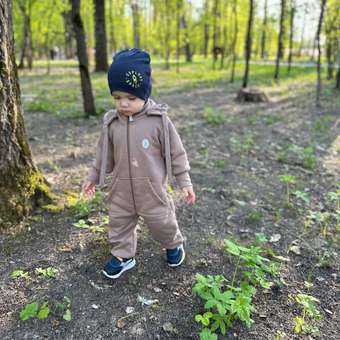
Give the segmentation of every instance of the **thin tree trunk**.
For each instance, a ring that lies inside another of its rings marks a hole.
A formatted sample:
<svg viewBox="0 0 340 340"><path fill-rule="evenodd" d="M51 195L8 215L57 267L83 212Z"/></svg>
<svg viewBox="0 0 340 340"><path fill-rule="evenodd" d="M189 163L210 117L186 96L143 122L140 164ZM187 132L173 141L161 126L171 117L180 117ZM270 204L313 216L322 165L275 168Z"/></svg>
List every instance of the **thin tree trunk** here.
<svg viewBox="0 0 340 340"><path fill-rule="evenodd" d="M71 10L70 11L66 11L62 12L62 15L64 23L64 41L65 55L66 59L70 59L74 57L75 53L74 52L74 37L72 21L72 17Z"/></svg>
<svg viewBox="0 0 340 340"><path fill-rule="evenodd" d="M109 38L110 44L110 57L114 51L116 51L117 48L116 43L114 29L113 15L112 12L113 11L112 6L112 1L110 0L109 3L109 22L110 40Z"/></svg>
<svg viewBox="0 0 340 340"><path fill-rule="evenodd" d="M249 63L251 56L252 35L252 27L254 8L254 0L249 0L249 15L248 22L246 39L245 50L245 56L246 60L245 71L243 79L242 88L246 88L248 84L249 70Z"/></svg>
<svg viewBox="0 0 340 340"><path fill-rule="evenodd" d="M182 15L181 18L181 27L183 28L184 32L184 48L185 52L186 62L192 62L192 55L190 41L189 42L188 28L186 20L185 15Z"/></svg>
<svg viewBox="0 0 340 340"><path fill-rule="evenodd" d="M237 41L238 33L238 25L237 6L237 0L233 0L233 8L234 28L234 33L232 45L232 60L231 77L230 81L231 83L234 82L235 71L237 55L236 52Z"/></svg>
<svg viewBox="0 0 340 340"><path fill-rule="evenodd" d="M204 49L203 54L204 52L204 58L206 59L208 55L209 37L209 0L205 0L204 9Z"/></svg>
<svg viewBox="0 0 340 340"><path fill-rule="evenodd" d="M94 8L95 16L95 71L102 71L107 72L108 68L107 53L106 34L105 19L105 0L94 0L95 10Z"/></svg>
<svg viewBox="0 0 340 340"><path fill-rule="evenodd" d="M131 6L133 22L133 31L134 43L134 47L139 48L140 46L140 34L139 15L139 10L138 5L135 1L135 0L131 2Z"/></svg>
<svg viewBox="0 0 340 340"><path fill-rule="evenodd" d="M180 53L180 32L181 24L180 20L181 14L182 0L176 0L176 72L179 73Z"/></svg>
<svg viewBox="0 0 340 340"><path fill-rule="evenodd" d="M213 69L215 69L215 64L217 60L217 53L214 52L217 51L219 38L217 23L217 20L219 16L218 7L219 0L214 0L213 15L213 47L212 52L213 50Z"/></svg>
<svg viewBox="0 0 340 340"><path fill-rule="evenodd" d="M84 110L87 116L96 114L91 82L88 67L88 60L86 43L85 38L85 34L80 14L80 0L70 0L72 7L72 20L76 37L78 62L81 80L82 95L83 97Z"/></svg>
<svg viewBox="0 0 340 340"><path fill-rule="evenodd" d="M266 55L266 35L268 16L267 18L268 6L268 0L265 0L264 7L264 15L262 28L261 41L261 59L265 59Z"/></svg>
<svg viewBox="0 0 340 340"><path fill-rule="evenodd" d="M290 27L289 46L288 67L288 73L290 73L291 69L291 65L293 53L293 49L294 33L294 20L296 8L295 7L295 1L293 0L291 0L290 17Z"/></svg>
<svg viewBox="0 0 340 340"><path fill-rule="evenodd" d="M164 4L165 8L164 7L165 17L165 45L164 43L165 51L165 69L168 70L170 69L170 55L171 51L170 50L170 22L169 11L170 13L169 7L170 5L169 0L165 0Z"/></svg>
<svg viewBox="0 0 340 340"><path fill-rule="evenodd" d="M11 7L11 0L0 0L0 27L1 31L0 38L0 112L0 228L10 227L13 223L29 213L39 202L42 203L49 193L49 189L45 180L33 161L31 151L28 142L22 112L20 97L20 90L18 80L17 70L15 62L14 45L12 26Z"/></svg>
<svg viewBox="0 0 340 340"><path fill-rule="evenodd" d="M286 0L281 0L281 9L280 24L280 28L278 40L278 44L277 53L275 71L274 78L277 82L279 79L280 59L282 56L283 46L284 28L285 10L286 4Z"/></svg>
<svg viewBox="0 0 340 340"><path fill-rule="evenodd" d="M338 64L338 69L336 75L336 81L335 88L339 90L340 90L340 60Z"/></svg>
<svg viewBox="0 0 340 340"><path fill-rule="evenodd" d="M333 79L334 62L333 57L333 52L332 45L331 41L327 40L326 45L326 49L327 67L327 80L329 80Z"/></svg>
<svg viewBox="0 0 340 340"><path fill-rule="evenodd" d="M316 105L319 109L320 108L320 104L321 84L321 50L320 37L322 28L324 12L327 0L322 0L320 14L318 25L317 34L316 36L318 53L317 68L317 80L316 101Z"/></svg>

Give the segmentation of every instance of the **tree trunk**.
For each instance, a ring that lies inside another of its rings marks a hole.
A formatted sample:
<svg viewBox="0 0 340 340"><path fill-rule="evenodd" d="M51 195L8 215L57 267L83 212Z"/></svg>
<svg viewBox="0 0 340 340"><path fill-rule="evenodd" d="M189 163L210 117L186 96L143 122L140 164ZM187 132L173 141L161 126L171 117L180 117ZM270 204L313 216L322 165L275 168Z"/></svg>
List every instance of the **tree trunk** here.
<svg viewBox="0 0 340 340"><path fill-rule="evenodd" d="M113 12L112 5L112 1L109 1L109 28L110 40L109 38L110 44L110 56L112 57L113 52L115 52L117 48L116 44L114 28L113 19L113 15L112 10Z"/></svg>
<svg viewBox="0 0 340 340"><path fill-rule="evenodd" d="M237 0L234 0L233 3L233 8L234 28L234 33L232 45L232 60L231 77L230 81L231 83L234 82L235 71L237 55L236 52L237 41L238 31L238 25L237 6Z"/></svg>
<svg viewBox="0 0 340 340"><path fill-rule="evenodd" d="M329 80L333 79L334 62L333 57L333 53L332 44L330 40L326 40L326 49L327 67L327 80Z"/></svg>
<svg viewBox="0 0 340 340"><path fill-rule="evenodd" d="M340 63L339 61L338 68L336 75L336 81L335 88L339 90L340 90Z"/></svg>
<svg viewBox="0 0 340 340"><path fill-rule="evenodd" d="M188 28L186 20L185 15L182 15L181 18L181 27L183 28L184 32L184 48L185 52L186 62L192 62L192 55L190 41L189 42Z"/></svg>
<svg viewBox="0 0 340 340"><path fill-rule="evenodd" d="M76 37L78 62L81 80L81 84L83 100L84 110L87 117L96 114L91 82L88 67L88 60L86 43L85 38L85 34L80 14L80 0L70 0L72 7L72 20Z"/></svg>
<svg viewBox="0 0 340 340"><path fill-rule="evenodd" d="M213 69L215 69L215 64L217 60L217 53L214 52L219 48L218 44L219 38L218 26L217 21L219 16L218 5L219 1L218 0L214 0L213 13L213 50L212 48L213 54Z"/></svg>
<svg viewBox="0 0 340 340"><path fill-rule="evenodd" d="M94 0L95 10L94 9L95 15L95 71L102 71L107 72L108 68L107 53L106 37L105 16L105 0Z"/></svg>
<svg viewBox="0 0 340 340"><path fill-rule="evenodd" d="M294 32L294 18L296 9L295 6L295 1L293 0L291 0L290 19L290 30L289 43L289 47L288 66L288 72L289 74L291 70L291 66L293 51Z"/></svg>
<svg viewBox="0 0 340 340"><path fill-rule="evenodd" d="M281 56L282 58L283 48L284 26L286 0L281 0L281 9L280 24L280 28L278 40L278 44L277 53L275 71L274 78L277 82L279 80L279 76L280 60Z"/></svg>
<svg viewBox="0 0 340 340"><path fill-rule="evenodd" d="M134 47L139 48L140 46L140 33L139 14L139 10L137 2L133 1L131 4L132 15L133 21L133 31L134 43Z"/></svg>
<svg viewBox="0 0 340 340"><path fill-rule="evenodd" d="M265 59L266 55L266 49L265 51L266 45L266 35L268 16L267 18L268 6L268 0L265 0L264 7L264 16L262 28L261 41L261 59Z"/></svg>
<svg viewBox="0 0 340 340"><path fill-rule="evenodd" d="M209 37L209 0L205 0L204 11L204 49L203 54L204 52L204 58L206 59L208 55Z"/></svg>
<svg viewBox="0 0 340 340"><path fill-rule="evenodd" d="M49 190L47 184L42 175L33 162L30 148L28 142L22 113L22 109L20 99L20 90L18 81L17 68L15 62L14 46L12 26L11 7L11 0L0 0L0 28L1 32L0 37L0 92L0 226L4 228L9 226L14 222L19 220L26 215L39 203L48 196Z"/></svg>
<svg viewBox="0 0 340 340"><path fill-rule="evenodd" d="M66 11L62 12L62 14L63 19L64 23L64 45L65 55L66 59L71 59L73 58L75 54L74 49L74 37L72 21L72 15L71 11Z"/></svg>
<svg viewBox="0 0 340 340"><path fill-rule="evenodd" d="M246 88L248 84L249 68L249 63L251 56L252 35L252 27L254 8L254 0L249 0L249 15L248 22L246 39L245 50L245 57L246 61L245 72L244 74L242 88Z"/></svg>
<svg viewBox="0 0 340 340"><path fill-rule="evenodd" d="M181 16L182 0L176 0L176 72L179 73L180 52L180 36L181 22L180 20Z"/></svg>
<svg viewBox="0 0 340 340"><path fill-rule="evenodd" d="M170 29L170 4L169 0L165 0L164 5L165 6L164 11L165 19L165 34L164 39L165 39L164 43L165 53L165 69L168 70L170 69L170 56L171 52L170 41L171 34Z"/></svg>
<svg viewBox="0 0 340 340"><path fill-rule="evenodd" d="M319 109L320 107L320 103L321 83L321 54L320 35L321 33L323 20L324 12L327 0L322 0L320 13L316 37L318 54L317 67L317 82L316 101L316 105Z"/></svg>

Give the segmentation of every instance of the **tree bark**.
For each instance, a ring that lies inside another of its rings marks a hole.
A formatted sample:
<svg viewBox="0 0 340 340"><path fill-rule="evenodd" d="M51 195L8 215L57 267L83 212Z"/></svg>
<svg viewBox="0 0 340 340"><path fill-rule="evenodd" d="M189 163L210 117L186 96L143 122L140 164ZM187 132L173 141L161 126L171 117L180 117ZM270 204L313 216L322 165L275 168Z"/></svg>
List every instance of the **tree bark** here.
<svg viewBox="0 0 340 340"><path fill-rule="evenodd" d="M23 17L23 43L22 47L20 60L19 64L19 68L24 68L24 59L26 59L29 69L32 69L33 65L33 45L32 40L31 19L32 7L35 0L29 0L28 2L20 0L22 1L18 1L18 6L20 10Z"/></svg>
<svg viewBox="0 0 340 340"><path fill-rule="evenodd" d="M235 71L237 55L236 52L237 41L238 33L238 25L237 6L237 0L233 0L233 11L234 25L234 29L232 47L232 60L231 77L230 81L231 83L234 82Z"/></svg>
<svg viewBox="0 0 340 340"><path fill-rule="evenodd" d="M293 49L294 33L294 20L296 8L295 7L295 1L293 0L291 0L290 17L290 27L289 46L288 67L288 73L290 73L291 69L291 65L293 53Z"/></svg>
<svg viewBox="0 0 340 340"><path fill-rule="evenodd" d="M279 79L280 59L281 59L283 51L283 46L284 28L285 10L286 4L286 0L281 0L281 7L280 24L280 28L278 40L278 44L277 53L275 71L274 78L277 82Z"/></svg>
<svg viewBox="0 0 340 340"><path fill-rule="evenodd" d="M180 54L180 34L181 24L180 20L181 14L182 4L182 0L176 0L176 72L179 73Z"/></svg>
<svg viewBox="0 0 340 340"><path fill-rule="evenodd" d="M204 9L204 49L203 54L204 52L204 58L206 59L208 55L209 37L209 0L205 0Z"/></svg>
<svg viewBox="0 0 340 340"><path fill-rule="evenodd" d="M106 34L105 19L105 0L94 0L95 10L94 9L95 15L95 71L102 71L107 72L108 68L107 53Z"/></svg>
<svg viewBox="0 0 340 340"><path fill-rule="evenodd" d="M264 7L264 16L262 28L261 41L261 59L264 59L266 56L266 52L265 47L266 49L266 35L268 16L267 17L268 7L268 0L265 0Z"/></svg>
<svg viewBox="0 0 340 340"><path fill-rule="evenodd" d="M65 55L66 59L71 59L73 58L75 54L74 49L74 37L72 21L72 15L71 11L66 11L62 12L62 14L63 19L64 23L64 46Z"/></svg>
<svg viewBox="0 0 340 340"><path fill-rule="evenodd" d="M322 28L324 13L325 8L327 0L322 0L320 13L316 37L318 54L317 67L317 79L316 100L316 105L319 109L321 107L320 103L321 83L321 51L320 36Z"/></svg>
<svg viewBox="0 0 340 340"><path fill-rule="evenodd" d="M185 52L186 62L192 62L192 55L190 41L189 42L188 28L186 20L185 15L182 15L181 18L181 27L183 28L184 32L184 48Z"/></svg>
<svg viewBox="0 0 340 340"><path fill-rule="evenodd" d="M113 15L112 10L113 12L112 5L112 1L109 1L109 28L110 40L109 38L110 46L110 56L112 57L113 52L116 51L117 47L116 44L114 28L113 19Z"/></svg>
<svg viewBox="0 0 340 340"><path fill-rule="evenodd" d="M82 94L83 98L84 111L85 111L87 117L96 114L94 101L91 82L88 66L88 60L86 43L85 38L85 34L82 21L80 14L80 0L70 0L72 7L72 20L76 37L77 47L78 64L80 73Z"/></svg>
<svg viewBox="0 0 340 340"><path fill-rule="evenodd" d="M249 15L248 22L246 39L245 48L245 58L246 60L245 71L243 79L242 87L245 88L247 87L249 74L249 63L251 56L252 35L252 27L254 8L254 0L249 0Z"/></svg>
<svg viewBox="0 0 340 340"><path fill-rule="evenodd" d="M133 33L134 43L134 47L139 48L140 46L140 33L139 14L139 8L137 2L134 0L131 3L132 16L133 20Z"/></svg>
<svg viewBox="0 0 340 340"><path fill-rule="evenodd" d="M28 143L21 106L17 69L15 62L14 46L12 26L11 7L11 0L0 0L0 94L0 226L4 228L9 226L14 222L19 220L30 212L37 205L43 201L49 194L49 189L45 180L33 161L31 151Z"/></svg>

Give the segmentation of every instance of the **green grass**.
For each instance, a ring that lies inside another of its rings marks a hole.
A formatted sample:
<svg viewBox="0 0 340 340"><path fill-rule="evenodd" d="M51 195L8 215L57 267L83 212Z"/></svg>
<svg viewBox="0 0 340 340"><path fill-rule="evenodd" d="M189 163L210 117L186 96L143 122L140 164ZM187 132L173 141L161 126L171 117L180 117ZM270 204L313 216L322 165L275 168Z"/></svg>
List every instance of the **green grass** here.
<svg viewBox="0 0 340 340"><path fill-rule="evenodd" d="M26 70L20 71L20 82L24 111L41 111L68 117L84 117L82 102L79 73L76 60L51 62L50 74L47 74L46 61L36 60L32 71ZM223 87L228 92L235 93L240 88L245 64L240 63L236 64L235 83L230 85L230 69L212 70L212 63L210 59L206 60L197 57L193 63L186 63L181 61L179 74L176 70L176 64L172 61L170 70L165 70L163 61L155 59L153 63L153 96L171 93L182 93L197 88ZM316 75L315 68L293 67L288 77L286 66L282 66L279 85L273 81L274 65L251 65L249 87L255 86L260 87L267 91L279 90L281 94L290 94L290 86L297 85L298 90L291 94L295 95L306 90L303 85L315 83ZM112 108L113 104L108 90L106 74L102 72L98 73L91 72L91 77L97 113L100 114ZM323 91L325 99L339 101L334 94L334 83L323 79Z"/></svg>

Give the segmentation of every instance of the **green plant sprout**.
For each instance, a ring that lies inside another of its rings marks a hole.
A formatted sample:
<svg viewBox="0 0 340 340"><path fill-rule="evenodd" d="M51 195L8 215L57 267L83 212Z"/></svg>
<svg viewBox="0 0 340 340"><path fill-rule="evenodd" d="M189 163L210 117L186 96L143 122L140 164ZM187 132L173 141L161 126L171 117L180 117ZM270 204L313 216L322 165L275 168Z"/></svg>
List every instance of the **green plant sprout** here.
<svg viewBox="0 0 340 340"><path fill-rule="evenodd" d="M225 121L225 116L223 111L217 110L211 107L206 107L205 109L204 116L206 120L208 123L209 124L219 126L217 125L222 125Z"/></svg>
<svg viewBox="0 0 340 340"><path fill-rule="evenodd" d="M65 295L62 302L54 302L54 303L46 301L43 302L39 308L40 303L36 301L25 305L25 306L20 312L20 318L23 322L30 318L47 319L48 315L53 314L62 318L67 321L71 321L72 317L70 308L71 304L71 300Z"/></svg>
<svg viewBox="0 0 340 340"><path fill-rule="evenodd" d="M249 328L253 322L251 318L251 314L254 309L252 303L252 299L256 292L256 286L260 286L266 289L270 288L273 283L268 278L268 276L276 277L278 274L278 264L262 255L267 251L259 245L267 241L265 235L261 234L257 234L255 244L248 247L241 246L230 240L225 240L226 251L237 259L237 262L232 276L232 280L230 284L226 284L227 280L221 275L213 275L204 276L198 273L196 275L196 283L192 290L193 292L206 301L204 305L205 313L195 315L195 321L201 323L203 328L199 335L201 339L217 339L215 332L219 330L224 336L228 328L232 327L233 322L237 320L243 321ZM241 273L241 278L240 283L238 286L236 280L240 268L244 268Z"/></svg>
<svg viewBox="0 0 340 340"><path fill-rule="evenodd" d="M41 275L46 278L54 278L55 276L59 271L58 269L51 267L44 268L38 267L40 268L35 268L35 274L40 275Z"/></svg>
<svg viewBox="0 0 340 340"><path fill-rule="evenodd" d="M308 193L301 191L294 191L292 194L298 199L300 199L307 204L310 202L310 201Z"/></svg>
<svg viewBox="0 0 340 340"><path fill-rule="evenodd" d="M290 185L292 185L296 183L296 177L292 175L280 175L279 178L281 182L286 184L286 203L289 208L291 206L290 197Z"/></svg>
<svg viewBox="0 0 340 340"><path fill-rule="evenodd" d="M296 334L300 334L301 332L310 333L318 333L318 328L310 323L309 324L306 320L307 315L311 320L319 320L321 317L319 312L316 308L316 304L320 301L313 296L299 293L295 297L295 301L299 304L303 306L302 313L294 318L295 324L294 330Z"/></svg>
<svg viewBox="0 0 340 340"><path fill-rule="evenodd" d="M102 233L105 232L105 228L101 225L91 225L87 223L84 219L80 219L78 222L74 223L73 222L73 226L77 227L78 228L86 229L90 231L95 233L96 232ZM87 221L91 223L91 220L90 219Z"/></svg>

